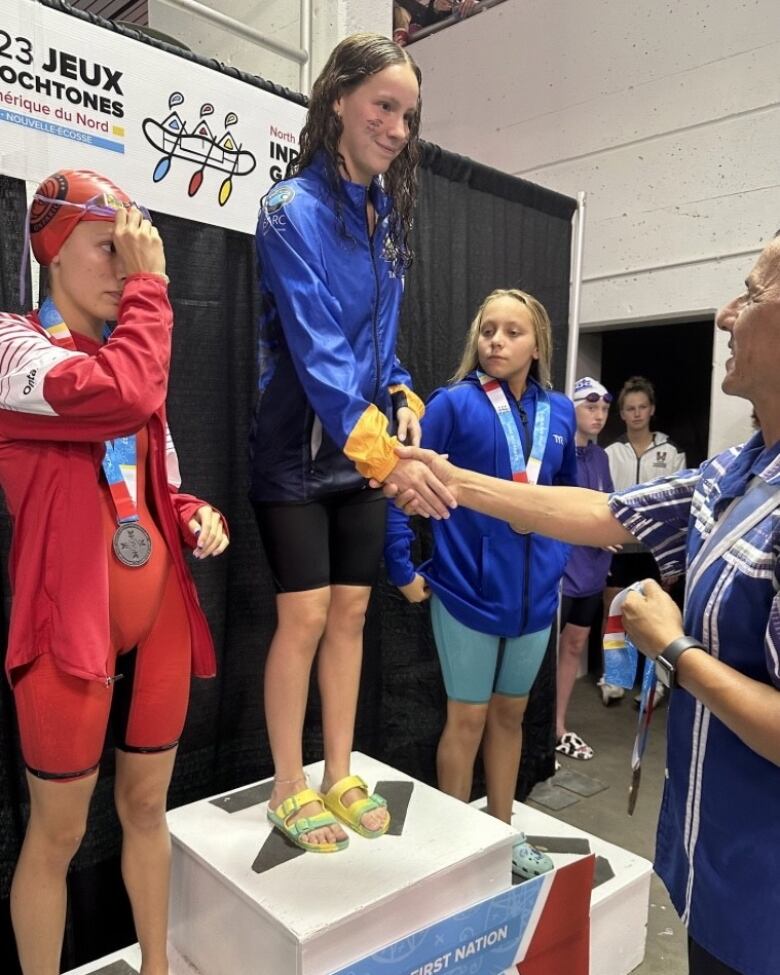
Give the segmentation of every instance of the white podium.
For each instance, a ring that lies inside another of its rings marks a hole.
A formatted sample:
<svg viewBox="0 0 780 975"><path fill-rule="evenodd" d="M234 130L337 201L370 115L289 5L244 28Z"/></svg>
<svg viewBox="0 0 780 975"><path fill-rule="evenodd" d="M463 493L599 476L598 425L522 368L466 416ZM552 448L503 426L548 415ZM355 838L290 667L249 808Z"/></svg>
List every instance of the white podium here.
<svg viewBox="0 0 780 975"><path fill-rule="evenodd" d="M652 863L639 856L524 804L515 803L512 824L533 839L551 838L550 855L557 868L577 860L585 852L584 843L597 856L594 885L591 896L590 951L590 975L629 975L642 961L645 954Z"/></svg>
<svg viewBox="0 0 780 975"><path fill-rule="evenodd" d="M597 975L628 975L643 959L651 866L647 861L522 804L516 804L512 828L479 811L484 802L466 805L364 755L353 754L352 770L387 797L393 819L389 835L369 841L350 832L350 847L336 854L306 854L285 841L265 820L270 780L197 802L168 813L174 848L170 930L172 975L430 975L476 971L483 975ZM550 874L512 886L511 850L518 828L547 847L557 868ZM70 973L74 975L134 975L141 965L137 945ZM321 764L308 768L312 787L320 786Z"/></svg>
<svg viewBox="0 0 780 975"><path fill-rule="evenodd" d="M207 799L173 811L168 816L175 849L172 884L170 937L174 947L205 975L329 975L381 948L511 887L511 848L516 835L513 829L360 753L353 754L352 767L373 789L378 782L396 782L410 791L407 809L396 811L388 797L395 830L403 817L403 833L369 840L350 832L349 848L334 854L303 853L272 866L255 862L269 838L278 849L280 838L266 820L266 802L230 813ZM313 787L318 788L322 771L320 763L307 769ZM240 806L242 789L232 793Z"/></svg>

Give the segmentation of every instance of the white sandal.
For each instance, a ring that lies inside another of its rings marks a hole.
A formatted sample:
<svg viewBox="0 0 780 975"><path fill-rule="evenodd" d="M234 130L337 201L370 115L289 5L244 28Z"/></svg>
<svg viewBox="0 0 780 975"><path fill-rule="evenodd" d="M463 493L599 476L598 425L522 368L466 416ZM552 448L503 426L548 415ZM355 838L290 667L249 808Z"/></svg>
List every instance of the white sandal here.
<svg viewBox="0 0 780 975"><path fill-rule="evenodd" d="M582 738L575 733L571 732L567 732L558 740L555 751L573 759L586 761L594 758L594 750Z"/></svg>

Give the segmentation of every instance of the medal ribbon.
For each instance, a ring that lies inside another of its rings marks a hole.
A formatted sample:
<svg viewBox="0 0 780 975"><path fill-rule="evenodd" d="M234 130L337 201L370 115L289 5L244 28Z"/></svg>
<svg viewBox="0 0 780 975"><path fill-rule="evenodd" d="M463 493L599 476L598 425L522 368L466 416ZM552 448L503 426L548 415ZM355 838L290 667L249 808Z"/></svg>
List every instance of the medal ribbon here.
<svg viewBox="0 0 780 975"><path fill-rule="evenodd" d="M135 434L105 442L105 454L102 465L116 511L118 524L137 522L139 518L136 505L137 493L137 451ZM52 299L48 296L43 303L38 314L42 326L54 344L72 351L77 351L72 335ZM104 340L108 339L112 331L106 324L104 331Z"/></svg>
<svg viewBox="0 0 780 975"><path fill-rule="evenodd" d="M604 657L604 679L606 683L629 689L633 688L638 652L624 631L622 616L623 603L630 592L635 591L642 592L642 582L636 582L618 593L611 603L603 639ZM648 657L644 661L638 721L631 757L631 783L629 791L628 812L633 815L640 787L642 762L649 738L650 728L653 713L656 681L655 662Z"/></svg>
<svg viewBox="0 0 780 975"><path fill-rule="evenodd" d="M477 369L477 375L482 386L497 414L503 429L509 451L513 482L537 484L549 432L551 411L549 397L544 389L540 388L536 406L533 436L530 458L526 461L518 428L513 416L510 405L504 390L499 381Z"/></svg>

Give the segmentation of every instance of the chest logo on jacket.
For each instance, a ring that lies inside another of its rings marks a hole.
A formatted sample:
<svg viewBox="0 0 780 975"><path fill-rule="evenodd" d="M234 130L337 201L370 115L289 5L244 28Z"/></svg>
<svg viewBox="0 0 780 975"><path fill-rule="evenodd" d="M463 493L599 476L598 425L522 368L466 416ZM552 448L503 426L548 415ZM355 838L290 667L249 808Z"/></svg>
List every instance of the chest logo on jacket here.
<svg viewBox="0 0 780 975"><path fill-rule="evenodd" d="M399 250L397 245L390 233L384 230L385 235L382 247L382 257L390 266L389 274L393 277L397 277Z"/></svg>
<svg viewBox="0 0 780 975"><path fill-rule="evenodd" d="M662 451L658 450L660 451L656 451L656 458L653 466L660 468L665 468L667 461L667 451Z"/></svg>

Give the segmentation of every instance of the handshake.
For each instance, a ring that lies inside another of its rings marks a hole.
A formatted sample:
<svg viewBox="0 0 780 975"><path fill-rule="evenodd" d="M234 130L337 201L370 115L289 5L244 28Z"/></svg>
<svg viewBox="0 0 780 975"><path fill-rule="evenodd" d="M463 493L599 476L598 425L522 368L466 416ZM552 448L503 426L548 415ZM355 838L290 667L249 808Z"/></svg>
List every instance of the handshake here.
<svg viewBox="0 0 780 975"><path fill-rule="evenodd" d="M457 483L460 470L450 463L445 455L440 455L433 451L415 446L399 446L395 448L400 460L384 482L370 481L372 488L381 487L386 498L392 499L406 514L445 519L449 517L450 510L457 507Z"/></svg>

